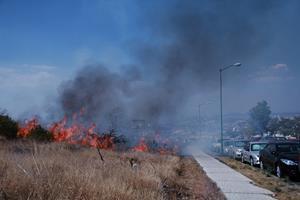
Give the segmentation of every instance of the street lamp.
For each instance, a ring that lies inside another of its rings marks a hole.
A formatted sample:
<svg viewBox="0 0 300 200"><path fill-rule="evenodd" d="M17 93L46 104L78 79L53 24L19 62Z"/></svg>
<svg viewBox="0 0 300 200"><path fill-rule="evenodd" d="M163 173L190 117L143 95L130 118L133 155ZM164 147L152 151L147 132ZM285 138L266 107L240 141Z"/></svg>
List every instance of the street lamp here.
<svg viewBox="0 0 300 200"><path fill-rule="evenodd" d="M221 121L220 119L221 123L221 154L223 154L223 113L222 96L222 72L232 67L240 67L241 65L242 64L238 62L236 63L219 69L220 77L220 109Z"/></svg>

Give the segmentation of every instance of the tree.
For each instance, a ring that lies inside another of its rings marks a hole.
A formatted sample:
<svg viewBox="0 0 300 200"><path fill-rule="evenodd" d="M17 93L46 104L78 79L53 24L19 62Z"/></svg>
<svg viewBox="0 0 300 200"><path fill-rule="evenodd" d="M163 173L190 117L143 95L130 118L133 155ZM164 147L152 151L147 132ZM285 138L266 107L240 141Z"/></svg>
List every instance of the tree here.
<svg viewBox="0 0 300 200"><path fill-rule="evenodd" d="M279 132L284 135L287 136L287 135L291 135L295 136L295 129L296 121L293 119L286 118L282 118L280 121L279 126Z"/></svg>
<svg viewBox="0 0 300 200"><path fill-rule="evenodd" d="M272 118L269 122L267 126L267 131L271 132L273 134L279 133L280 127L281 126L280 119L276 117L274 118Z"/></svg>
<svg viewBox="0 0 300 200"><path fill-rule="evenodd" d="M8 139L15 139L17 136L18 129L18 125L16 121L15 121L7 115L5 114L0 114L0 134Z"/></svg>
<svg viewBox="0 0 300 200"><path fill-rule="evenodd" d="M31 131L28 137L29 138L40 141L44 141L45 142L50 141L54 138L52 138L52 134L47 130L42 127L43 126L38 125L37 127L32 130Z"/></svg>
<svg viewBox="0 0 300 200"><path fill-rule="evenodd" d="M254 129L261 133L266 132L267 128L267 126L271 118L270 116L271 112L270 107L269 107L267 102L265 101L260 101L262 102L258 102L257 105L250 110L250 123Z"/></svg>
<svg viewBox="0 0 300 200"><path fill-rule="evenodd" d="M295 117L294 120L295 120L295 124L294 129L295 127L295 133L298 140L299 142L300 140L300 117Z"/></svg>
<svg viewBox="0 0 300 200"><path fill-rule="evenodd" d="M250 137L255 135L256 133L256 132L251 125L247 124L249 125L244 126L241 131L242 135L247 138L251 138Z"/></svg>

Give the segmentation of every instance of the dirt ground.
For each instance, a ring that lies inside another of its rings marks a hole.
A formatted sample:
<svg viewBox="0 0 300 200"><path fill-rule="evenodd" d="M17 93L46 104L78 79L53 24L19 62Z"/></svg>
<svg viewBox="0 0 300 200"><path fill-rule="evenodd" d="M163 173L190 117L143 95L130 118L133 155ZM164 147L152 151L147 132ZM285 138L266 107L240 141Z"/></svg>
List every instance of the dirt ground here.
<svg viewBox="0 0 300 200"><path fill-rule="evenodd" d="M0 144L0 200L13 199L41 199L45 200L74 199L120 199L124 200L139 199L212 199L225 199L224 196L213 182L207 176L192 157L184 157L132 152L126 152L102 151L104 162L100 160L97 150L92 148L86 148L59 143L52 143L42 144L29 141L21 141L9 142L5 141Z"/></svg>
<svg viewBox="0 0 300 200"><path fill-rule="evenodd" d="M220 161L224 163L246 176L253 180L255 184L259 186L267 189L275 193L276 194L275 198L281 200L299 200L300 198L300 182L291 181L287 178L280 179L273 175L268 172L264 171L257 167L253 167L247 164L244 164L241 162L228 157L217 157Z"/></svg>

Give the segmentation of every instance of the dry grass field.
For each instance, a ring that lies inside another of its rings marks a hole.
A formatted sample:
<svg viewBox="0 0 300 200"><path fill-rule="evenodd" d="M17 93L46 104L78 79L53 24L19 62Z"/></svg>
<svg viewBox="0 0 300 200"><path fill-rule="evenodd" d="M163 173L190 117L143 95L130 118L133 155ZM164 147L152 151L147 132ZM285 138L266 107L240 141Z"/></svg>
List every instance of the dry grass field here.
<svg viewBox="0 0 300 200"><path fill-rule="evenodd" d="M276 197L274 198L281 200L299 200L300 198L300 183L298 182L293 182L287 179L288 178L282 179L280 179L269 173L265 171L259 170L261 169L254 167L249 166L251 165L240 163L242 162L226 157L218 157L219 160L234 169L253 180L258 186L268 189L275 193Z"/></svg>
<svg viewBox="0 0 300 200"><path fill-rule="evenodd" d="M104 162L100 160L97 150L93 148L86 148L60 143L54 143L42 144L29 141L18 141L12 142L0 141L0 199L32 199L49 200L70 199L74 200L79 199L118 199L123 200L134 199L138 200L142 199L146 200L173 199L224 199L223 195L213 182L212 183L202 170L192 158L173 156L133 152L124 152L102 151Z"/></svg>

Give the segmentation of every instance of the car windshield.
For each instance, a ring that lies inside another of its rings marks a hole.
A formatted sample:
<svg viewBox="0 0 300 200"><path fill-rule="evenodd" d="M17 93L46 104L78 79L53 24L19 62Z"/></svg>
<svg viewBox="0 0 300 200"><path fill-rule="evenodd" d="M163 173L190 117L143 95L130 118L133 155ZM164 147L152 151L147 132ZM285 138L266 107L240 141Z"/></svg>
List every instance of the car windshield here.
<svg viewBox="0 0 300 200"><path fill-rule="evenodd" d="M252 144L251 147L251 151L259 151L263 149L266 145L265 143L260 143L256 144Z"/></svg>
<svg viewBox="0 0 300 200"><path fill-rule="evenodd" d="M293 153L299 153L300 151L300 145L298 144L278 144L277 146L278 152Z"/></svg>
<svg viewBox="0 0 300 200"><path fill-rule="evenodd" d="M224 144L224 146L230 146L232 143L232 141L225 141Z"/></svg>
<svg viewBox="0 0 300 200"><path fill-rule="evenodd" d="M244 147L246 143L245 141L239 141L235 142L235 147Z"/></svg>

